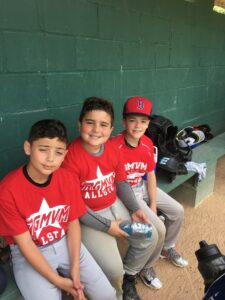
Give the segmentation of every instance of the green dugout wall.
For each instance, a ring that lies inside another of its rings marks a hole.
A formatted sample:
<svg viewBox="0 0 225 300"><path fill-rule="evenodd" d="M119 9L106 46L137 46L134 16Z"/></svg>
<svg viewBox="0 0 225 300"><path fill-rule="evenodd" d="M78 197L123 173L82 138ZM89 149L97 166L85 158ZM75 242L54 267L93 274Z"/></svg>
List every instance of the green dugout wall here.
<svg viewBox="0 0 225 300"><path fill-rule="evenodd" d="M121 129L120 117L123 103L129 95L142 95L150 98L154 104L154 112L162 114L172 119L179 127L208 122L215 134L225 131L225 16L212 12L213 0L197 0L193 3L182 0L0 0L0 134L1 138L0 149L0 178L8 171L20 165L25 159L22 148L23 141L27 136L30 126L36 121L42 118L57 118L65 122L71 139L77 135L76 122L84 98L94 95L106 98L113 102L116 114L115 133Z"/></svg>

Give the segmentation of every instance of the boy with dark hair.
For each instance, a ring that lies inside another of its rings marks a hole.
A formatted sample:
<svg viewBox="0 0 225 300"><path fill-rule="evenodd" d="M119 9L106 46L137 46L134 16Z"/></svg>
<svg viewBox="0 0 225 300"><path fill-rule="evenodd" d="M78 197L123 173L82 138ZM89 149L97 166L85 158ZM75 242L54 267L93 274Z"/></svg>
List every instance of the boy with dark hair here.
<svg viewBox="0 0 225 300"><path fill-rule="evenodd" d="M151 240L144 237L138 239L125 233L119 226L122 220L131 220L145 222L149 222L137 203L132 190L129 185L125 182L126 176L123 163L121 161L120 153L108 140L113 129L113 124L114 116L112 104L106 100L100 98L92 97L85 100L80 115L79 124L80 137L76 139L70 144L68 153L63 165L79 177L81 188L81 193L87 207L88 212L80 218L82 223L81 229L83 242L92 254L117 291L117 299L122 299L122 292L124 300L139 300L135 285L135 276L143 267L148 259L151 252L155 247L158 237L155 229L153 229ZM129 248L123 261L122 260L118 248L116 238L125 237L129 243Z"/></svg>
<svg viewBox="0 0 225 300"><path fill-rule="evenodd" d="M144 211L153 225L157 230L159 238L155 249L145 266L139 275L143 282L148 286L155 289L159 289L162 285L160 280L156 275L153 266L161 254L162 256L167 258L175 265L181 267L187 266L188 262L176 251L175 246L181 227L183 219L183 207L176 201L157 187L155 172L154 171L155 167L153 143L148 137L144 135L150 121L150 117L152 106L151 102L145 97L135 96L128 99L124 105L123 114L123 124L125 129L122 133L115 137L112 141L117 147L123 155L125 170L126 168L126 180L134 192L140 208ZM158 208L165 218L165 226L156 213ZM142 179L147 174L147 180Z"/></svg>
<svg viewBox="0 0 225 300"><path fill-rule="evenodd" d="M10 247L14 274L16 282L25 300L61 300L61 290L72 295L73 299L85 300L84 292L88 299L98 300L115 300L115 292L100 268L80 241L80 227L78 218L87 212L80 194L79 182L67 170L60 168L62 162L67 152L67 134L66 129L60 121L50 119L37 122L31 128L28 140L24 141L24 151L29 157L28 163L11 172L1 181L0 192L0 234L4 236Z"/></svg>

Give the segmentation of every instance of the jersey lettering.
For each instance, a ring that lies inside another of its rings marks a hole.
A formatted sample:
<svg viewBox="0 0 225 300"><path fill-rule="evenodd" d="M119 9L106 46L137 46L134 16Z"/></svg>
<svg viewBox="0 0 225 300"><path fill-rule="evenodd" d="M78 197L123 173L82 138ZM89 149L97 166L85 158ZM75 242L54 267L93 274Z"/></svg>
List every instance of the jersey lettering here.
<svg viewBox="0 0 225 300"><path fill-rule="evenodd" d="M81 190L83 195L85 199L91 199L100 198L106 196L114 191L115 172L112 172L106 175L103 175L99 167L100 166L98 166L96 171L97 177L96 179L85 181L81 183Z"/></svg>
<svg viewBox="0 0 225 300"><path fill-rule="evenodd" d="M125 169L126 171L131 170L138 170L136 169L141 170L146 170L147 168L147 163L139 162L133 162L131 163L126 163L125 165Z"/></svg>
<svg viewBox="0 0 225 300"><path fill-rule="evenodd" d="M145 172L147 169L147 163L141 162L135 162L129 163L129 162L125 164L125 168L127 176L127 181L131 186L136 185L140 183L142 179L142 178L145 174Z"/></svg>
<svg viewBox="0 0 225 300"><path fill-rule="evenodd" d="M67 223L69 216L70 206L66 205L60 205L50 208L45 198L43 198L39 211L33 214L28 218L26 220L28 226L33 239L34 240L40 239L44 245L57 239L63 236L65 233L64 229L59 225L62 223ZM49 227L55 227L55 230L52 232L48 232L48 230L43 230Z"/></svg>

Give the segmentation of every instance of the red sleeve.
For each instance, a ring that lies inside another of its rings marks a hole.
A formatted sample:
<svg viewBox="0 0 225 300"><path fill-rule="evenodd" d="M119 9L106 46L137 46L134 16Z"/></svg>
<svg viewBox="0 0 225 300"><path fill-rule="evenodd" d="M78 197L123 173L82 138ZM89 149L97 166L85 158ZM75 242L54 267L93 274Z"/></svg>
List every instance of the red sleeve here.
<svg viewBox="0 0 225 300"><path fill-rule="evenodd" d="M14 197L11 192L4 187L2 185L0 193L0 234L4 236L12 236L20 234L25 232L29 230L28 228L25 220L18 210L16 206Z"/></svg>

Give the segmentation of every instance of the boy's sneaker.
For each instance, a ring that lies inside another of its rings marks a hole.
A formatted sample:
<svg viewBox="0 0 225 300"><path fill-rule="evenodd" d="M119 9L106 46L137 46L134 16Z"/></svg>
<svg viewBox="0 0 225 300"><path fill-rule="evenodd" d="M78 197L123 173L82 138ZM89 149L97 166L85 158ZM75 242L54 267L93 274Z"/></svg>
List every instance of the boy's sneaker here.
<svg viewBox="0 0 225 300"><path fill-rule="evenodd" d="M182 267L186 267L188 265L188 261L183 257L176 251L175 247L172 247L168 249L163 249L161 253L161 257L169 259L175 266Z"/></svg>
<svg viewBox="0 0 225 300"><path fill-rule="evenodd" d="M150 269L144 270L139 273L139 276L145 285L153 289L160 289L162 286L162 284L160 280L157 276L152 266Z"/></svg>
<svg viewBox="0 0 225 300"><path fill-rule="evenodd" d="M123 289L123 300L140 300L142 299L138 296L135 284L136 284L136 277L135 275L131 275L125 274L123 279L123 283L122 287Z"/></svg>

